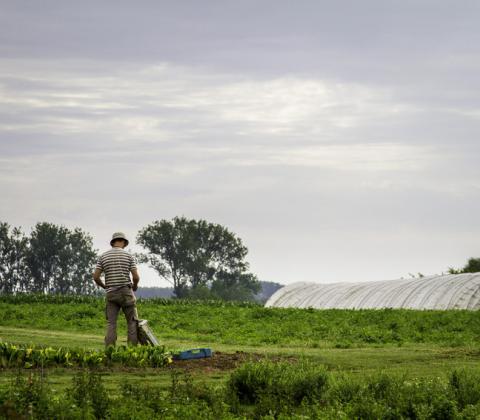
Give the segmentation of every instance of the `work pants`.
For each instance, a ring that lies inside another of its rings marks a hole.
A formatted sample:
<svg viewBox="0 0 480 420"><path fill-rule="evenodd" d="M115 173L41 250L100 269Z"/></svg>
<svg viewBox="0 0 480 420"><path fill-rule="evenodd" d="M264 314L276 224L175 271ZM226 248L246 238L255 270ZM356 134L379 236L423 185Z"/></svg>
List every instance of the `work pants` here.
<svg viewBox="0 0 480 420"><path fill-rule="evenodd" d="M126 286L111 292L108 292L106 296L106 310L107 328L105 340L105 346L115 345L117 337L117 320L120 309L122 309L127 322L128 336L128 343L134 345L138 344L137 331L137 320L136 299L132 289L128 286Z"/></svg>

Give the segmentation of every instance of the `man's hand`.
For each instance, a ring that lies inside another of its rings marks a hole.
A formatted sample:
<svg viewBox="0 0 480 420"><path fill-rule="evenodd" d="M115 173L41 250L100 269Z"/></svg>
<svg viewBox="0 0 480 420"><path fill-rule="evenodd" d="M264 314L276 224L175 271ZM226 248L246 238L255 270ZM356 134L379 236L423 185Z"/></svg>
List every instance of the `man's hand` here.
<svg viewBox="0 0 480 420"><path fill-rule="evenodd" d="M132 271L131 269L133 284L132 289L133 291L137 291L138 288L138 284L140 279L138 272L136 268L135 267Z"/></svg>
<svg viewBox="0 0 480 420"><path fill-rule="evenodd" d="M103 271L97 268L93 274L93 278L96 284L100 287L104 289L106 288L105 284L100 279L102 272Z"/></svg>

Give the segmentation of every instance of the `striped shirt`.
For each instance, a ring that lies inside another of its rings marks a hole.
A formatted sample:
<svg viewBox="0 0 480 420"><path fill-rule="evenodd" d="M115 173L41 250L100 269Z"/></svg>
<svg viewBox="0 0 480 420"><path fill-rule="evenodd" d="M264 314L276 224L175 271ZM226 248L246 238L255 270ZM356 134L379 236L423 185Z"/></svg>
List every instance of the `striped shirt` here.
<svg viewBox="0 0 480 420"><path fill-rule="evenodd" d="M104 272L105 276L105 284L107 292L115 290L123 286L129 285L131 284L130 273L133 269L136 269L136 265L135 260L131 254L119 247L113 247L101 255L97 262L96 268Z"/></svg>

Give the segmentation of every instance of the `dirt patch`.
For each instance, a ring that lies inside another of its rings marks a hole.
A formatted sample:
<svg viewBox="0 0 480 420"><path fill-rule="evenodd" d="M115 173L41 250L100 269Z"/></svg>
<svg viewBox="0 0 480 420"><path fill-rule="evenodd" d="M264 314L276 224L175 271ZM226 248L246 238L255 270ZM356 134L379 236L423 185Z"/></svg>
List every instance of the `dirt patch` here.
<svg viewBox="0 0 480 420"><path fill-rule="evenodd" d="M199 369L204 370L231 370L248 361L256 361L261 360L264 356L257 354L243 352L239 351L235 353L225 353L216 351L218 352L213 352L212 357L198 359L184 360L173 360L173 363L169 366L172 368L179 368L189 370L195 370Z"/></svg>
<svg viewBox="0 0 480 420"><path fill-rule="evenodd" d="M259 361L266 358L276 361L283 360L287 360L296 361L296 357L290 357L268 356L260 354L238 351L234 353L225 353L217 351L213 353L212 357L206 358L187 360L173 360L173 363L168 367L175 369L195 370L212 371L221 371L232 370L244 363L250 361Z"/></svg>

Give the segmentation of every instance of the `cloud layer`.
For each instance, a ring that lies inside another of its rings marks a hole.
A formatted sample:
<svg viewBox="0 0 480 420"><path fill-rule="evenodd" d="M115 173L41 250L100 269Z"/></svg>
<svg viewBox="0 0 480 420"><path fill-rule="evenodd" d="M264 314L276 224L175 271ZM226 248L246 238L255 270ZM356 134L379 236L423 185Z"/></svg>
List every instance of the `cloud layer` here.
<svg viewBox="0 0 480 420"><path fill-rule="evenodd" d="M82 227L94 234L97 246L103 247L112 231L122 229L134 235L139 228L156 219L184 215L225 224L240 235L249 248L252 268L263 279L286 283L302 280L325 282L345 280L373 280L398 277L411 272L437 273L477 254L479 229L475 223L480 204L478 66L476 19L479 11L476 2L432 4L408 2L386 8L384 1L367 4L306 2L294 9L286 3L211 2L201 3L144 2L141 8L126 2L69 4L49 2L36 11L23 2L8 2L0 20L0 163L1 220L27 227L42 220ZM149 274L148 283L157 281Z"/></svg>

